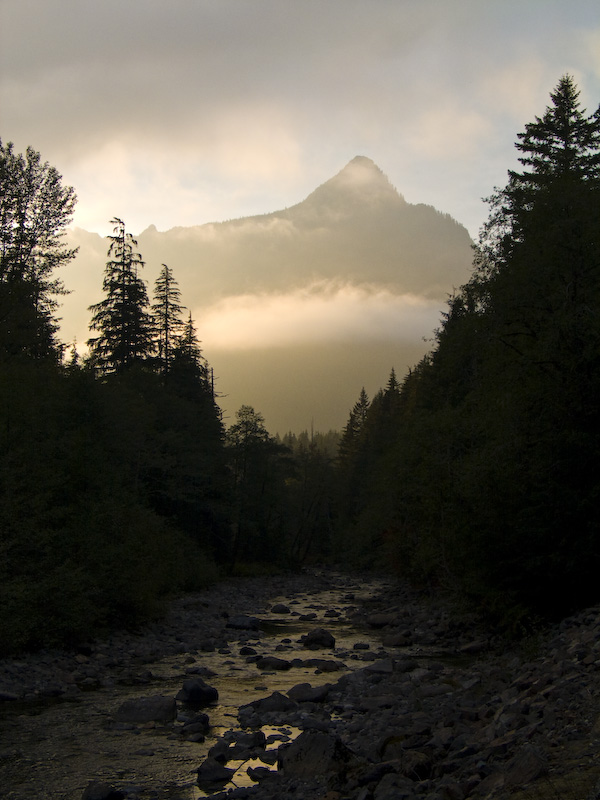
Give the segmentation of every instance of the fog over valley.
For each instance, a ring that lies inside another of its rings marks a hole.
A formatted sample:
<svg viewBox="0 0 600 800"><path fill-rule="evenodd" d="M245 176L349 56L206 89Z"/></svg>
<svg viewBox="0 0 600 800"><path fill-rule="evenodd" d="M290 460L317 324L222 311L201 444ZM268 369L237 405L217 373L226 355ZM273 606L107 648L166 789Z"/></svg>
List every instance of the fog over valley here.
<svg viewBox="0 0 600 800"><path fill-rule="evenodd" d="M471 260L471 239L465 227L432 206L408 203L371 159L359 155L296 206L262 215L159 232L154 225L135 235L145 264L143 275L150 291L163 262L170 266L180 286L183 302L195 319L205 356L214 368L219 401L228 422L242 403L252 405L264 415L270 431L282 434L289 430L341 428L362 386L371 394L385 383L392 366L401 377L428 349L449 295L469 277ZM61 336L66 343L76 340L82 353L89 334L89 305L101 299L107 239L77 227L69 232L69 244L80 248L76 259L63 270L63 280L72 293L63 299Z"/></svg>

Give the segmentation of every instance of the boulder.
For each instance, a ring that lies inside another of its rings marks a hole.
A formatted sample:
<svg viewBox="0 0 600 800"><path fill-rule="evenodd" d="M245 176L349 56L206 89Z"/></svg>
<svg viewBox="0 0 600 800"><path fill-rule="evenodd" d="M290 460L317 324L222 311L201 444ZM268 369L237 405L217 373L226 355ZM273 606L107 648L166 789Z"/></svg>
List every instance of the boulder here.
<svg viewBox="0 0 600 800"><path fill-rule="evenodd" d="M251 727L261 724L260 719L262 714L289 714L290 711L296 711L299 704L279 692L275 692L267 697L263 697L244 706L240 706L238 713L238 718L244 727Z"/></svg>
<svg viewBox="0 0 600 800"><path fill-rule="evenodd" d="M125 701L117 710L114 715L115 719L119 722L138 724L142 724L150 722L170 722L174 720L177 712L175 699L163 696L153 696L132 699Z"/></svg>
<svg viewBox="0 0 600 800"><path fill-rule="evenodd" d="M315 731L304 731L290 744L280 746L278 750L278 768L282 771L285 778L291 777L306 780L312 779L316 776L339 774L345 770L348 764L354 757L350 750L345 746L339 738L325 732Z"/></svg>
<svg viewBox="0 0 600 800"><path fill-rule="evenodd" d="M290 608L284 604L278 603L279 604L275 604L271 609L271 612L277 614L289 614L290 612Z"/></svg>
<svg viewBox="0 0 600 800"><path fill-rule="evenodd" d="M189 740L198 741L204 741L204 735L210 730L210 723L208 715L202 713L198 713L186 721L181 729L181 734Z"/></svg>
<svg viewBox="0 0 600 800"><path fill-rule="evenodd" d="M176 696L176 699L193 708L202 708L218 701L218 693L217 689L207 684L205 681L198 677L185 680L181 689Z"/></svg>
<svg viewBox="0 0 600 800"><path fill-rule="evenodd" d="M270 696L256 700L247 705L240 708L240 710L249 709L259 713L278 712L284 712L296 710L298 707L297 703L279 692L273 692Z"/></svg>
<svg viewBox="0 0 600 800"><path fill-rule="evenodd" d="M544 775L548 772L548 766L546 761L542 755L534 748L530 746L526 746L508 763L506 771L505 785L509 787L519 787L532 781Z"/></svg>
<svg viewBox="0 0 600 800"><path fill-rule="evenodd" d="M225 767L218 761L208 756L197 771L197 783L201 788L215 784L225 784L230 780L235 772L235 769Z"/></svg>
<svg viewBox="0 0 600 800"><path fill-rule="evenodd" d="M397 613L375 613L368 616L366 621L369 626L375 629L379 629L395 623L397 620Z"/></svg>
<svg viewBox="0 0 600 800"><path fill-rule="evenodd" d="M123 792L113 789L108 783L96 781L93 781L88 784L82 795L82 800L121 800L126 797Z"/></svg>
<svg viewBox="0 0 600 800"><path fill-rule="evenodd" d="M265 656L258 659L256 663L257 668L263 670L289 670L292 666L290 662L274 656Z"/></svg>
<svg viewBox="0 0 600 800"><path fill-rule="evenodd" d="M288 697L297 703L308 702L324 702L331 688L331 684L325 684L321 686L312 687L310 683L301 683L291 688L287 693Z"/></svg>
<svg viewBox="0 0 600 800"><path fill-rule="evenodd" d="M266 745L266 737L263 731L246 732L240 731L234 733L234 743L228 752L228 760L246 760L251 758L260 756L265 749Z"/></svg>
<svg viewBox="0 0 600 800"><path fill-rule="evenodd" d="M335 646L335 637L329 632L320 628L314 630L303 636L301 640L304 647L311 650L322 649L333 649Z"/></svg>
<svg viewBox="0 0 600 800"><path fill-rule="evenodd" d="M258 767L248 767L246 771L251 780L258 782L274 775L275 773L267 767L256 766Z"/></svg>

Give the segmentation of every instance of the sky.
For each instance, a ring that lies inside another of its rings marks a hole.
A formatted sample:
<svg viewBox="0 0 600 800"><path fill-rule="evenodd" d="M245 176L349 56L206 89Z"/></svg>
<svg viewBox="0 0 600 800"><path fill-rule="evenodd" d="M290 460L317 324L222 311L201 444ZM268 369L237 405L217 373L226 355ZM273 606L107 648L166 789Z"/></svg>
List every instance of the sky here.
<svg viewBox="0 0 600 800"><path fill-rule="evenodd" d="M600 99L600 4L593 0L161 0L0 0L0 135L21 150L30 144L61 172L66 183L74 186L79 197L75 225L108 234L110 218L118 214L135 234L154 223L161 230L272 211L296 203L358 154L372 158L409 202L426 202L454 216L475 236L487 213L481 199L504 180L515 159L513 145L517 132L547 105L549 94L565 71L573 75L590 110Z"/></svg>
<svg viewBox="0 0 600 800"><path fill-rule="evenodd" d="M475 239L489 211L482 199L506 182L507 170L517 166L516 134L544 111L561 76L570 73L580 89L582 105L590 112L600 103L600 4L595 0L101 0L0 0L0 138L22 152L29 144L60 172L79 197L73 225L105 236L112 230L108 220L119 215L135 235L155 224L159 231L266 213L295 205L359 154L372 159L409 203L426 203L460 221ZM227 298L206 312L205 347L244 338L239 331L252 329L258 354L291 319L316 319L311 336L326 317L331 343L361 336L379 307L396 308L396 300L375 291L366 301L352 286L346 293L329 292L328 301L297 290L276 298L247 294ZM420 319L418 297L409 313Z"/></svg>

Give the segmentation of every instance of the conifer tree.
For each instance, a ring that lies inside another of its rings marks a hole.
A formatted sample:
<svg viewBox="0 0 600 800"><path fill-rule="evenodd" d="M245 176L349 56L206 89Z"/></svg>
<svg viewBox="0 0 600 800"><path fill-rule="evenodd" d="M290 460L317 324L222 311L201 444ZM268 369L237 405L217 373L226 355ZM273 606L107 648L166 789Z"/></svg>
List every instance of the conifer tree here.
<svg viewBox="0 0 600 800"><path fill-rule="evenodd" d="M154 294L154 302L152 306L157 344L157 356L159 372L166 378L170 370L174 352L178 344L179 336L184 326L181 317L181 313L185 307L180 303L181 293L172 271L166 264L162 264L162 269L155 283Z"/></svg>
<svg viewBox="0 0 600 800"><path fill-rule="evenodd" d="M344 459L351 458L356 452L361 433L363 431L370 403L369 398L363 386L358 399L350 412L348 421L343 431L340 443L339 450L340 457Z"/></svg>
<svg viewBox="0 0 600 800"><path fill-rule="evenodd" d="M197 332L191 312L189 312L188 319L183 323L180 335L176 338L170 359L170 364L168 377L170 385L175 386L179 392L191 397L209 394L214 401L214 391L212 377L212 371L203 355Z"/></svg>
<svg viewBox="0 0 600 800"><path fill-rule="evenodd" d="M145 284L138 272L144 265L141 255L136 251L137 241L126 231L125 224L120 218L113 218L114 229L113 235L108 237L110 242L103 286L106 295L105 299L89 307L93 314L89 329L100 332L98 336L88 340L92 362L101 373L121 373L133 366L147 361L154 351L153 322L149 310L149 301Z"/></svg>
<svg viewBox="0 0 600 800"><path fill-rule="evenodd" d="M62 281L53 275L54 271L75 257L77 250L67 248L62 241L64 230L71 220L76 200L73 188L62 185L62 178L55 168L41 161L40 154L29 146L24 155L15 153L11 142L4 146L0 138L0 355L59 359L62 349L56 338L58 327L54 314L58 305L54 297L66 293Z"/></svg>

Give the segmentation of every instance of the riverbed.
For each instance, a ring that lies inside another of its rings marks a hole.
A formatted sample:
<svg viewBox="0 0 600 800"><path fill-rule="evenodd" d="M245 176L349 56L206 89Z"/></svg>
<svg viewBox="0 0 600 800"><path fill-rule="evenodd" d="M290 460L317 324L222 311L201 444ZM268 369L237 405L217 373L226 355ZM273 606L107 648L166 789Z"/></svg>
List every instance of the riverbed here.
<svg viewBox="0 0 600 800"><path fill-rule="evenodd" d="M52 675L52 654L47 655L50 690L38 681L36 689L29 686L24 698L0 705L0 784L3 798L21 800L42 797L52 800L79 800L90 781L105 781L145 800L196 800L209 794L196 785L195 772L219 737L237 727L238 708L275 691L284 692L303 681L315 686L338 678L342 673L362 666L382 648L376 633L356 624L357 612L362 605L384 588L385 581L329 573L285 581L271 580L266 584L280 592L260 600L260 581L237 581L178 601L171 616L171 627L158 625L136 635L116 637L74 655L74 670L69 674L62 663L57 675ZM156 695L175 697L186 678L199 673L219 692L219 702L207 708L211 727L203 742L188 741L178 733L179 723L131 725L115 723L114 714L125 700ZM283 670L259 670L253 658L239 653L242 648L254 650L257 655L272 655L292 663L306 661L309 654L340 665L332 671L302 665ZM314 628L325 628L335 636L335 647L308 654L300 638ZM299 730L285 726L265 728L270 750L295 737ZM259 630L227 628L235 611L259 616ZM228 786L240 786L252 783L247 774L248 762L232 763L239 768ZM94 667L89 667L95 657L106 664L106 673L98 678ZM196 629L190 634L190 618L196 620ZM23 669L36 671L24 661ZM285 614L272 610L287 607Z"/></svg>

